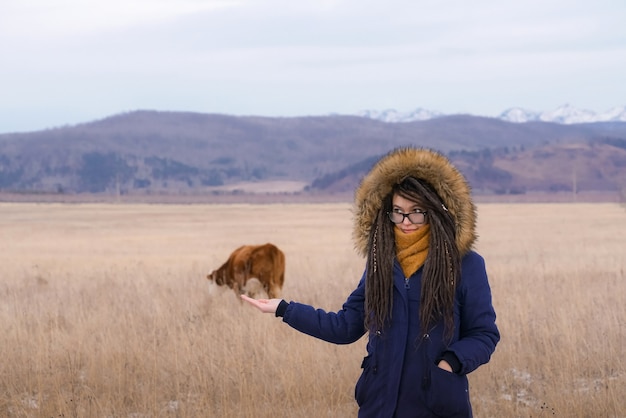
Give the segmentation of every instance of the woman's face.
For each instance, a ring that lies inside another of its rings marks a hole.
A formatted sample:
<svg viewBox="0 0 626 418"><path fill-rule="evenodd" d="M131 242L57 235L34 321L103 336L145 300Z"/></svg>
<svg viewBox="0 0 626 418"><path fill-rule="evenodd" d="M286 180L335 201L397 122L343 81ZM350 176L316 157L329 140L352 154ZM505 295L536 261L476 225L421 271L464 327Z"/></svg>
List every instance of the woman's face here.
<svg viewBox="0 0 626 418"><path fill-rule="evenodd" d="M422 208L419 203L413 201L405 198L397 194L394 194L392 200L392 212L391 217L395 217L398 221L403 216L401 222L395 224L396 228L407 234L413 233L423 227L426 223L425 215ZM396 222L392 218L392 222ZM404 216L402 215L408 215L410 216Z"/></svg>

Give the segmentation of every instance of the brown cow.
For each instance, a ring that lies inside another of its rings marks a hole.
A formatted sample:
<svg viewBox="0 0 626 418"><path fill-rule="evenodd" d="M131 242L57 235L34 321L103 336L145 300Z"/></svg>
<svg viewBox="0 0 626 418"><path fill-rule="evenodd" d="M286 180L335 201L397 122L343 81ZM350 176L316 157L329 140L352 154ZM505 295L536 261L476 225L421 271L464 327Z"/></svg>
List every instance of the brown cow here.
<svg viewBox="0 0 626 418"><path fill-rule="evenodd" d="M207 275L207 279L220 286L225 285L233 289L237 295L245 292L246 285L249 279L254 278L258 279L269 298L276 298L280 297L284 281L285 263L285 257L283 252L273 244L269 243L262 245L244 245L233 251L226 262L220 267Z"/></svg>

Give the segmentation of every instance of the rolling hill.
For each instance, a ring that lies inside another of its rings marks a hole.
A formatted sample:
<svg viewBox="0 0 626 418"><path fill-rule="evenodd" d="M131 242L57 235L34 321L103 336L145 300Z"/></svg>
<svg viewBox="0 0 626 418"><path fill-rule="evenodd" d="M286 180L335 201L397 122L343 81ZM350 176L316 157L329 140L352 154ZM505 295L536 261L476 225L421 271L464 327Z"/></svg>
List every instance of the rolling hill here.
<svg viewBox="0 0 626 418"><path fill-rule="evenodd" d="M280 118L175 112L135 111L116 115L88 123L35 132L0 135L0 192L63 194L187 194L220 194L241 192L237 185L274 182L303 184L301 193L335 193L353 190L362 175L377 158L396 147L411 145L433 148L447 154L467 176L476 193L495 194L594 190L620 192L626 188L626 122L613 122L564 125L538 121L518 123L467 115L455 115L405 123L390 123L359 116L325 116Z"/></svg>

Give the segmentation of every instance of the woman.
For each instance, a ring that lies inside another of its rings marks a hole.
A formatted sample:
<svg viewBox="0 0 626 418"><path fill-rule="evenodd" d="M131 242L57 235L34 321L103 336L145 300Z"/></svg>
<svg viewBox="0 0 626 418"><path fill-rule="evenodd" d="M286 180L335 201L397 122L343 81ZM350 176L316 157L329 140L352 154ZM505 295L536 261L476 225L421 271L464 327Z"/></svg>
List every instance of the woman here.
<svg viewBox="0 0 626 418"><path fill-rule="evenodd" d="M356 385L355 395L359 408L359 417L472 417L467 374L488 362L500 338L483 258L471 249L475 239L476 210L465 178L442 154L419 148L401 148L393 151L380 159L361 182L355 194L353 235L356 249L367 258L365 272L358 285L338 312L325 312L303 304L277 299L254 300L242 294L242 298L264 312L273 313L295 329L326 341L339 344L353 343L368 332L367 356L362 361L363 371Z"/></svg>

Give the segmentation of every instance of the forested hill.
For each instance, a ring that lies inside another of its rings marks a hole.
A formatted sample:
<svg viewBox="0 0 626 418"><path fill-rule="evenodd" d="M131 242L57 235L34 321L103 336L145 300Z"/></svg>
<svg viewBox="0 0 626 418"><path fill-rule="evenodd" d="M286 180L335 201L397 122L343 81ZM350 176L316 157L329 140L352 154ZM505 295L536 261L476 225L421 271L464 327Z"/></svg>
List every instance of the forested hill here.
<svg viewBox="0 0 626 418"><path fill-rule="evenodd" d="M626 122L598 123L569 125L541 122L512 123L492 118L458 115L407 123L390 123L354 116L280 117L248 117L180 112L135 111L88 123L28 133L0 135L0 191L27 193L106 193L137 194L148 193L191 194L222 193L231 185L277 181L301 182L309 190L319 193L352 190L362 175L377 158L396 147L412 145L434 148L450 156L468 177L474 190L480 193L524 193L532 191L592 190L619 191L626 188Z"/></svg>

